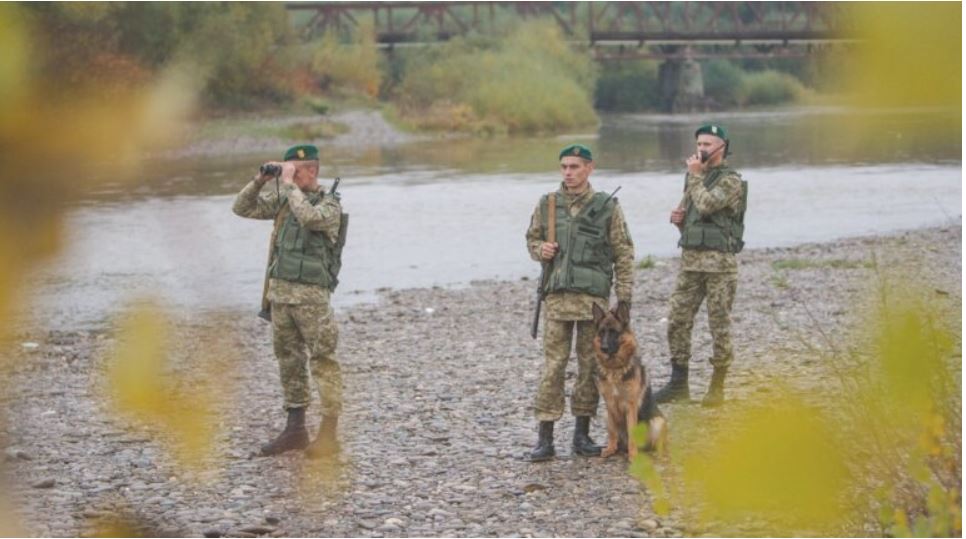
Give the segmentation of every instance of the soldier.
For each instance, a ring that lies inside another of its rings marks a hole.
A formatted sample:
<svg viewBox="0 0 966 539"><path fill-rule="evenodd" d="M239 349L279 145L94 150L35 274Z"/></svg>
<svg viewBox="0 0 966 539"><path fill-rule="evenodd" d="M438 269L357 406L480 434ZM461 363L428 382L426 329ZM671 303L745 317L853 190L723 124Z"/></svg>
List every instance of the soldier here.
<svg viewBox="0 0 966 539"><path fill-rule="evenodd" d="M598 396L595 379L593 304L607 310L613 284L618 301L630 303L633 283L633 244L617 199L593 190L588 180L594 169L591 149L577 143L565 148L558 154L563 181L558 191L543 196L534 211L526 236L528 249L533 259L549 265L545 282L544 372L535 400L535 415L539 423L539 440L529 457L533 462L548 460L554 457L553 434L554 422L562 417L565 405L564 379L575 332L578 374L571 399L571 410L576 419L573 446L574 453L581 456L599 456L601 448L589 437L590 417L596 415ZM548 214L555 219L555 242L548 238ZM554 207L547 209L553 199Z"/></svg>
<svg viewBox="0 0 966 539"><path fill-rule="evenodd" d="M270 162L263 165L259 174L243 188L234 201L233 212L242 217L275 220L268 286L274 350L278 362L287 419L286 427L274 440L261 447L261 455L268 456L296 449L305 449L308 456L313 457L337 454L339 448L336 431L342 404L342 383L340 369L335 356L338 332L330 302L330 295L336 284L344 235L339 229L344 219L338 195L321 191L318 181L318 148L301 144L286 151L282 162ZM318 385L321 400L322 418L317 437L310 444L305 425L305 412L311 400L308 369ZM271 189L265 194L259 194L266 182L275 177L269 165L280 168L278 191Z"/></svg>
<svg viewBox="0 0 966 539"><path fill-rule="evenodd" d="M730 314L737 286L737 268L736 255L743 247L744 218L747 196L747 185L736 171L728 167L725 160L730 142L724 127L708 124L695 131L697 153L686 159L687 171L684 196L680 204L671 214L670 221L680 229L681 235L678 245L682 247L681 268L671 300L668 330L668 342L671 356L672 374L669 383L654 395L658 403L690 399L688 380L689 361L691 357L691 337L694 318L702 302L706 297L710 330L713 338L713 355L710 361L714 368L710 387L702 402L706 406L718 406L724 402L724 383L727 371L734 357L730 334Z"/></svg>

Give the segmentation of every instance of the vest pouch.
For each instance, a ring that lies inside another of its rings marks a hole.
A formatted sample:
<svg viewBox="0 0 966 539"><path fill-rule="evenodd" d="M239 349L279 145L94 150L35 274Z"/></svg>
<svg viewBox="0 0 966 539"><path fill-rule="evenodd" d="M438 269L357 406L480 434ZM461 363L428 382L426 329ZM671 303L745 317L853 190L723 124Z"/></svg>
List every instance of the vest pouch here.
<svg viewBox="0 0 966 539"><path fill-rule="evenodd" d="M703 237L703 228L696 226L689 227L686 227L682 234L680 245L681 247L694 248L702 245Z"/></svg>
<svg viewBox="0 0 966 539"><path fill-rule="evenodd" d="M578 234L575 238L573 243L571 257L571 262L577 264L582 264L586 262L590 256L587 239Z"/></svg>
<svg viewBox="0 0 966 539"><path fill-rule="evenodd" d="M301 280L324 285L328 283L328 274L321 260L309 259L305 259L302 261L301 272Z"/></svg>
<svg viewBox="0 0 966 539"><path fill-rule="evenodd" d="M589 268L575 267L571 271L573 288L597 297L608 297L610 293L610 287L611 283L609 278L599 272Z"/></svg>
<svg viewBox="0 0 966 539"><path fill-rule="evenodd" d="M730 252L731 248L729 244L728 239L721 229L713 225L708 226L694 227L702 231L703 237L702 245L706 248L719 251Z"/></svg>
<svg viewBox="0 0 966 539"><path fill-rule="evenodd" d="M293 226L287 226L284 236L281 239L280 245L284 248L289 250L294 249L301 244L301 230L297 223ZM294 219L292 216L288 219Z"/></svg>
<svg viewBox="0 0 966 539"><path fill-rule="evenodd" d="M593 271L585 268L575 267L572 271L573 286L578 289L589 290L593 284Z"/></svg>
<svg viewBox="0 0 966 539"><path fill-rule="evenodd" d="M277 260L276 273L276 277L286 280L297 281L301 272L301 260L296 257L283 255Z"/></svg>

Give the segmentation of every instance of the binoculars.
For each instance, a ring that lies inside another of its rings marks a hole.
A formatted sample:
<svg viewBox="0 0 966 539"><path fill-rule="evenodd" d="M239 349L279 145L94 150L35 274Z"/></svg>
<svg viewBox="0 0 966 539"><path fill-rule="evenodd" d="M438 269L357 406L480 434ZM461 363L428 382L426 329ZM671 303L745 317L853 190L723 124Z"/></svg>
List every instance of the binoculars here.
<svg viewBox="0 0 966 539"><path fill-rule="evenodd" d="M260 174L264 176L265 175L278 176L282 173L282 168L278 165L272 164L262 164L259 169Z"/></svg>

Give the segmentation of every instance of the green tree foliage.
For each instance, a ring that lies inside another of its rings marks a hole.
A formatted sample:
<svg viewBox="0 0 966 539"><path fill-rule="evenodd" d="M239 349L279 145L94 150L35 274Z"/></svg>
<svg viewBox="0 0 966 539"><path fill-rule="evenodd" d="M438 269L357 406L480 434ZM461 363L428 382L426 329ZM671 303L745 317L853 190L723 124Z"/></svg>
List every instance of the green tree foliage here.
<svg viewBox="0 0 966 539"><path fill-rule="evenodd" d="M603 68L595 93L595 107L599 110L621 112L633 112L658 109L660 105L660 93L657 62L652 61L640 61L636 62L620 62L607 65Z"/></svg>
<svg viewBox="0 0 966 539"><path fill-rule="evenodd" d="M205 79L204 96L209 102L239 104L248 98L284 99L292 94L283 72L286 65L284 55L277 55L278 46L286 44L288 30L287 15L282 5L262 3L204 3L148 2L144 3L42 3L25 5L29 18L40 31L38 37L46 56L39 69L55 70L56 77L74 85L93 86L104 92L106 82L121 86L143 83L161 68L175 61L190 63L198 68L198 76Z"/></svg>
<svg viewBox="0 0 966 539"><path fill-rule="evenodd" d="M373 98L378 95L383 78L381 69L380 54L376 46L374 29L371 24L364 24L343 43L333 33L329 33L312 45L313 53L311 62L313 75L318 79L318 84L322 90L336 93L361 94Z"/></svg>
<svg viewBox="0 0 966 539"><path fill-rule="evenodd" d="M740 101L742 105L772 105L796 101L804 94L805 90L802 84L792 75L769 70L746 74L742 84L742 93Z"/></svg>
<svg viewBox="0 0 966 539"><path fill-rule="evenodd" d="M705 95L713 99L719 107L734 107L740 104L743 91L744 72L732 62L722 59L717 59L706 62L702 67L705 90Z"/></svg>
<svg viewBox="0 0 966 539"><path fill-rule="evenodd" d="M404 118L423 127L515 132L529 132L591 125L597 121L591 98L596 79L596 69L588 53L573 50L553 21L537 21L522 23L503 38L458 38L436 47L421 51L406 60L406 68L394 93Z"/></svg>

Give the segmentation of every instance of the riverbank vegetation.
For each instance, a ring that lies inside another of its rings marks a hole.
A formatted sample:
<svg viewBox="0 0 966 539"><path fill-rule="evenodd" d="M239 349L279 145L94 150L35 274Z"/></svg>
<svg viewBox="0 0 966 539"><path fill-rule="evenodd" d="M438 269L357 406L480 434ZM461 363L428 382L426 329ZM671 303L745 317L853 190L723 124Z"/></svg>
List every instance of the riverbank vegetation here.
<svg viewBox="0 0 966 539"><path fill-rule="evenodd" d="M430 46L379 50L372 25L362 19L354 32L327 33L310 41L301 39L282 4L106 3L24 5L23 12L39 31L35 37L44 57L41 69L58 69L58 77L76 88L96 88L100 93L149 83L163 70L178 64L192 74L206 115L271 110L330 112L334 106L383 106L402 124L420 130L453 130L484 134L534 132L587 127L597 124L597 111L658 111L662 106L658 88L658 62L627 61L604 65L594 62L590 50L569 40L552 19L506 20L498 30L456 38ZM803 83L784 66L740 65L724 60L712 60L703 63L708 108L717 109L788 103L801 99L808 92Z"/></svg>
<svg viewBox="0 0 966 539"><path fill-rule="evenodd" d="M307 41L299 32L307 13L290 14L282 4L258 3L217 4L193 3L36 3L19 8L36 31L31 37L41 59L34 69L46 70L74 93L88 91L110 96L151 83L175 65L191 76L205 116L272 111L327 113L345 107L380 107L401 125L420 130L458 131L482 134L543 132L578 129L596 124L598 112L658 112L672 109L673 89L662 88L659 60L594 61L592 51L569 36L549 17L521 19L508 13L493 28L425 46L379 49L372 23L361 17L353 30L331 31ZM704 97L690 98L690 107L710 111L810 102L825 94L841 95L856 80L860 89L889 67L890 53L866 46L862 63L849 61L848 50L829 48L801 58L704 59L695 62ZM892 85L886 95L904 99L927 91ZM872 43L889 32L877 31L881 23L864 25ZM931 66L912 59L906 70L920 71ZM926 38L911 44L910 50L932 46ZM918 19L935 20L946 15L937 12ZM900 9L894 19L905 20L908 14ZM883 101L878 85L871 94ZM913 56L904 52L895 61Z"/></svg>

